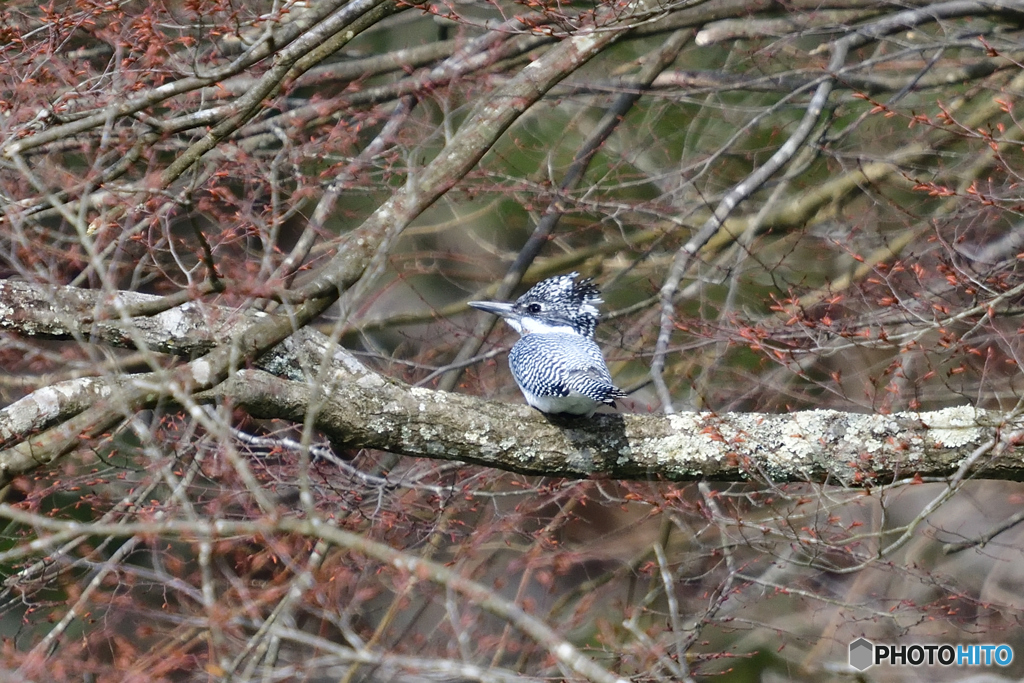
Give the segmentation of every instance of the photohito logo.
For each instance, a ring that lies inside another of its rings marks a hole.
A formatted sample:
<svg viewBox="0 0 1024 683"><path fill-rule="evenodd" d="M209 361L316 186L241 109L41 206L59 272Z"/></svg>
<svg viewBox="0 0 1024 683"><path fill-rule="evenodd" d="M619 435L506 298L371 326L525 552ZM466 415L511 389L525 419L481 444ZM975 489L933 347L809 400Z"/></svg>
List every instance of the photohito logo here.
<svg viewBox="0 0 1024 683"><path fill-rule="evenodd" d="M882 664L919 666L926 665L959 666L1008 666L1013 660L1013 649L1007 645L978 644L968 645L936 644L914 644L906 645L884 644L875 644L864 638L859 638L849 644L849 662L851 667L863 671L874 665Z"/></svg>

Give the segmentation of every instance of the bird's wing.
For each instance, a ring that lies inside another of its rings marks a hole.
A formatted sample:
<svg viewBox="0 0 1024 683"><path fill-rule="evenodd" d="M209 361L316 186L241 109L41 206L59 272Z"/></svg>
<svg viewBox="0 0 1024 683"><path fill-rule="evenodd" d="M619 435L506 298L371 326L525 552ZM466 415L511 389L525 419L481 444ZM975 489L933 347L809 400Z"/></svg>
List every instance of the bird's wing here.
<svg viewBox="0 0 1024 683"><path fill-rule="evenodd" d="M593 340L576 335L544 334L530 334L525 336L515 345L510 356L510 364L519 385L527 385L535 394L553 396L566 396L573 392L589 396L601 402L609 403L625 394L615 387L599 348Z"/></svg>

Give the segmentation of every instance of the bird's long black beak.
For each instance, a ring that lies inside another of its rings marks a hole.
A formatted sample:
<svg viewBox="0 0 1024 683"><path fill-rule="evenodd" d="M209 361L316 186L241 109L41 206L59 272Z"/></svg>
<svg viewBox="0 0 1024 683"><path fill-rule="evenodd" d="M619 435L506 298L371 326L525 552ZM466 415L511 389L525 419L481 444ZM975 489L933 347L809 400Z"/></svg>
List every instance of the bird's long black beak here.
<svg viewBox="0 0 1024 683"><path fill-rule="evenodd" d="M470 301L467 305L505 318L514 315L513 308L513 304L509 303L482 301Z"/></svg>

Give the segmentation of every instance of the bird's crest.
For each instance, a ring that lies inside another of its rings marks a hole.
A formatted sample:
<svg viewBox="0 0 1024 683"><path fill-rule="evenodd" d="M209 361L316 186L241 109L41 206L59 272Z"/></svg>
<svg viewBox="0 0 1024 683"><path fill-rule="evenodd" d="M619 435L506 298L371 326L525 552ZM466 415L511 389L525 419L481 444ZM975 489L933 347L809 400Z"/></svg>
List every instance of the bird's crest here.
<svg viewBox="0 0 1024 683"><path fill-rule="evenodd" d="M514 307L517 313L556 325L571 326L577 333L592 338L599 316L597 305L603 302L599 291L590 278L576 280L579 272L573 272L565 275L556 276L543 280L535 285L517 300Z"/></svg>

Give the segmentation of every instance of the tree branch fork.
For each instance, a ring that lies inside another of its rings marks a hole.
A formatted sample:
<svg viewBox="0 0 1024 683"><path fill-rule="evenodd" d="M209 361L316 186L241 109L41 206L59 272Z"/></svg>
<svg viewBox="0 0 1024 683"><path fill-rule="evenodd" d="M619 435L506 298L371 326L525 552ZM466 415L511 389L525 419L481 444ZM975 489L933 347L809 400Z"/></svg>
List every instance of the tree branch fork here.
<svg viewBox="0 0 1024 683"><path fill-rule="evenodd" d="M997 455L980 465L986 478L1024 479L1018 444L1024 420L965 405L926 413L911 412L881 415L825 410L802 411L783 414L702 412L667 415L599 414L592 419L545 416L527 407L405 385L377 374L313 329L302 328L246 368L236 368L210 387L198 385L190 397L199 402L227 402L255 416L303 423L309 418L338 448L371 448L411 456L472 463L532 475L643 480L806 481L865 487L903 479L947 477L980 449ZM127 319L102 313L111 306L111 295L68 287L48 287L11 280L0 282L0 328L26 335L134 347L193 357L214 347L214 340L243 334L249 326L268 323L266 313L232 315L215 306L191 303L151 315ZM181 404L180 397L161 392L151 373L75 378L40 388L0 411L0 479L5 481L49 463L64 452L49 452L47 444L79 434L94 435L128 417L119 395L149 393L149 403L169 400ZM160 310L153 296L126 292L115 294L118 303Z"/></svg>

